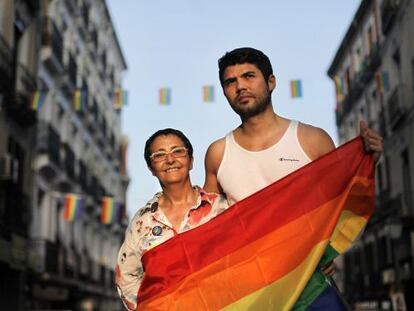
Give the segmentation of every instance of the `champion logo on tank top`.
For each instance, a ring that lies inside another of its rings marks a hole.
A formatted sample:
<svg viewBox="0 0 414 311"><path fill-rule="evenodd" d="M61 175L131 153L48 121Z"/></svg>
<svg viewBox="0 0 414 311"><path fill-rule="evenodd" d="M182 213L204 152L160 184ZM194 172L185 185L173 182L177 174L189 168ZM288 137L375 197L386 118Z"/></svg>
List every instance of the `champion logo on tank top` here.
<svg viewBox="0 0 414 311"><path fill-rule="evenodd" d="M281 157L280 159L279 157L279 161L284 162L282 161L296 162L300 162L300 161L299 159L285 158Z"/></svg>

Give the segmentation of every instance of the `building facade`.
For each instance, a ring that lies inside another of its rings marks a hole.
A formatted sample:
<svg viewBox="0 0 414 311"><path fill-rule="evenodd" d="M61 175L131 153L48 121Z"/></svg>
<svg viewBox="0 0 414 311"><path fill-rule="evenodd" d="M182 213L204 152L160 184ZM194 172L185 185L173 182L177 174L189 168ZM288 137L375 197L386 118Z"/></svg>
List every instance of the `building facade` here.
<svg viewBox="0 0 414 311"><path fill-rule="evenodd" d="M344 257L344 293L356 310L410 310L414 308L414 213L414 47L414 0L363 0L360 5L328 71L335 85L336 93L336 120L340 143L345 142L359 134L359 120L365 120L368 126L378 131L384 138L384 155L377 164L376 175L376 207L375 212L359 242Z"/></svg>
<svg viewBox="0 0 414 311"><path fill-rule="evenodd" d="M0 2L0 131L0 226L0 272L7 277L1 285L0 300L6 304L6 310L57 309L94 310L122 310L114 284L114 269L116 258L127 225L126 204L126 190L129 182L125 156L127 141L121 130L121 108L113 104L117 97L126 65L105 0L44 0L40 1L6 0ZM116 215L106 222L102 218L102 198L110 198L118 208ZM75 217L69 218L65 215L68 194L74 196L82 206Z"/></svg>

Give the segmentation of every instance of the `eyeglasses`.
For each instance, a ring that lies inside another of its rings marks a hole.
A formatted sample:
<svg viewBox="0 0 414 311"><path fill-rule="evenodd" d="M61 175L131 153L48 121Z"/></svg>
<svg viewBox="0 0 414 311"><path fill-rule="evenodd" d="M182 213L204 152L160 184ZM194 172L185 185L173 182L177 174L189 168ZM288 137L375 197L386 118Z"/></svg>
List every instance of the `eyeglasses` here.
<svg viewBox="0 0 414 311"><path fill-rule="evenodd" d="M150 155L150 159L154 162L159 162L164 161L167 159L167 155L170 154L171 154L173 158L177 158L184 157L187 155L188 149L185 147L176 147L168 151L159 151L155 152Z"/></svg>

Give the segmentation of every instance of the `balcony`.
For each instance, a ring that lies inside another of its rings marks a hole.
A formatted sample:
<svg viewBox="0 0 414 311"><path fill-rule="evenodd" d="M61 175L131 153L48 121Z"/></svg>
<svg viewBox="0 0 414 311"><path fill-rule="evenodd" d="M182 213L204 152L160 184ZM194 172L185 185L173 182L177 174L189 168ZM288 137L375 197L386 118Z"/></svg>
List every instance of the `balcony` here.
<svg viewBox="0 0 414 311"><path fill-rule="evenodd" d="M361 80L363 83L365 85L370 82L378 68L381 64L380 49L380 44L377 42L373 44L373 45L369 55L365 58L362 64L361 75Z"/></svg>
<svg viewBox="0 0 414 311"><path fill-rule="evenodd" d="M10 48L3 37L0 34L0 94L11 94L13 87L13 78L12 53Z"/></svg>
<svg viewBox="0 0 414 311"><path fill-rule="evenodd" d="M40 56L41 60L45 65L52 75L57 75L62 73L63 69L63 40L61 35L59 31L54 23L50 18L44 17L42 27L42 46Z"/></svg>
<svg viewBox="0 0 414 311"><path fill-rule="evenodd" d="M64 159L64 167L67 174L72 180L75 180L75 164L76 160L75 159L75 155L70 145L66 143L64 143L63 146L65 156Z"/></svg>
<svg viewBox="0 0 414 311"><path fill-rule="evenodd" d="M67 65L65 68L65 71L62 82L62 88L68 98L72 99L73 97L74 92L77 86L77 65L74 57L70 54L69 53L69 57Z"/></svg>
<svg viewBox="0 0 414 311"><path fill-rule="evenodd" d="M400 124L401 126L401 122L405 116L406 108L403 101L403 89L402 85L400 85L396 87L391 95L388 100L387 107L387 111L389 123L392 129L394 130L399 127Z"/></svg>
<svg viewBox="0 0 414 311"><path fill-rule="evenodd" d="M91 102L91 105L88 105L88 112L86 118L88 130L92 133L94 133L96 130L96 126L98 110L98 105L95 98L93 98Z"/></svg>
<svg viewBox="0 0 414 311"><path fill-rule="evenodd" d="M33 270L39 273L48 273L56 276L59 272L59 249L58 245L47 240L41 239L30 241L30 254L31 252L30 261L30 265Z"/></svg>
<svg viewBox="0 0 414 311"><path fill-rule="evenodd" d="M381 7L381 11L382 31L385 36L391 29L393 25L396 20L397 15L400 5L401 0L384 0L382 3Z"/></svg>
<svg viewBox="0 0 414 311"><path fill-rule="evenodd" d="M59 134L56 132L50 124L44 122L38 123L37 136L37 146L36 146L38 155L35 162L35 169L40 171L46 178L54 178L59 172L61 163L60 158L60 149L61 143Z"/></svg>
<svg viewBox="0 0 414 311"><path fill-rule="evenodd" d="M15 120L15 122L24 127L33 125L36 120L36 112L30 108L32 94L36 91L36 81L33 73L28 70L24 65L18 63L16 70L16 76L15 93L10 100L6 102L7 111L10 117Z"/></svg>
<svg viewBox="0 0 414 311"><path fill-rule="evenodd" d="M76 0L64 0L65 5L68 11L73 15L75 15L75 13L76 13L78 9L77 5Z"/></svg>
<svg viewBox="0 0 414 311"><path fill-rule="evenodd" d="M30 221L31 216L29 203L30 205L29 197L21 191L17 185L9 184L3 185L5 188L5 207L4 220L1 225L8 229L8 231L17 233L22 236L27 236L28 232L28 228Z"/></svg>

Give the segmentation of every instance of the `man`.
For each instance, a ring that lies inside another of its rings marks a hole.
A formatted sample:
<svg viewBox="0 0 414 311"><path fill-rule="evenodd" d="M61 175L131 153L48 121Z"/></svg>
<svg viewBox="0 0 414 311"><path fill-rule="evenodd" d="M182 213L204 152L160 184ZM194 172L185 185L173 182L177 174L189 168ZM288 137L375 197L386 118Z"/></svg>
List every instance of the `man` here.
<svg viewBox="0 0 414 311"><path fill-rule="evenodd" d="M225 54L219 61L219 75L224 94L233 110L240 116L242 124L225 137L213 142L208 148L205 159L206 179L204 187L207 192L225 193L230 204L241 200L314 160L331 151L335 148L333 141L326 132L319 128L282 117L274 112L271 100L271 93L275 89L276 83L271 64L267 56L260 51L252 48L239 48ZM336 293L327 283L323 274L318 269L312 277L294 307L298 309L312 301L309 310L338 310L345 309ZM363 121L360 124L360 133L367 152L373 152L377 160L383 149L382 139L375 131L368 129ZM329 275L334 268L329 264L323 272Z"/></svg>

